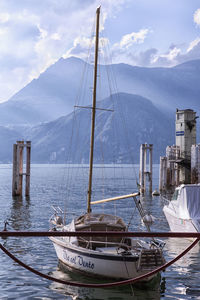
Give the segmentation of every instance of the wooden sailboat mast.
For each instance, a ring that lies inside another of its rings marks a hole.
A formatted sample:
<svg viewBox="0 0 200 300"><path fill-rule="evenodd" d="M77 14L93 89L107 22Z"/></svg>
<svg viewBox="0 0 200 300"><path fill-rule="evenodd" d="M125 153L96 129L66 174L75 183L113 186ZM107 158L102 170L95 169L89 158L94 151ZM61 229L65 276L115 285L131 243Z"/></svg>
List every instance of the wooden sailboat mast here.
<svg viewBox="0 0 200 300"><path fill-rule="evenodd" d="M90 149L90 153L89 172L89 176L88 191L87 208L87 212L90 213L91 211L91 201L92 187L92 183L93 163L94 143L95 118L96 112L96 100L97 80L97 71L98 57L99 37L99 23L100 11L100 7L98 7L96 11L96 30L95 49L95 57L94 70L93 89L93 99L92 112L91 131Z"/></svg>

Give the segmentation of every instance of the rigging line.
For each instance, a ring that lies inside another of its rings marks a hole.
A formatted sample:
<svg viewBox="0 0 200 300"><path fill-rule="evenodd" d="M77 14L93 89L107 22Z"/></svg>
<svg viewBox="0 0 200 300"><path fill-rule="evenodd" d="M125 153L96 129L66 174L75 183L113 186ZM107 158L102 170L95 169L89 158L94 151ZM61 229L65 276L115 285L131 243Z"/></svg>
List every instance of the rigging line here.
<svg viewBox="0 0 200 300"><path fill-rule="evenodd" d="M114 91L115 89L117 94L117 86L116 81L115 81L111 78L115 78L112 71L112 67L109 66L113 64L109 64L109 58L111 62L111 58L109 54L107 54L111 52L111 51L109 52L103 39L101 41L103 47L104 45L105 52L102 52L103 54L105 68L108 80L109 85L108 85L109 87L111 98L113 98L112 91L112 87ZM125 180L123 175L124 183L125 186ZM116 204L114 204L114 205L116 209ZM113 114L113 118L114 120L114 116ZM114 107L114 104L113 105ZM115 160L116 162L116 159Z"/></svg>
<svg viewBox="0 0 200 300"><path fill-rule="evenodd" d="M82 158L77 157L78 149L80 149L79 145L80 143L80 132L81 120L77 117L80 115L80 111L74 110L73 124L72 127L72 134L70 144L69 142L70 146L69 157L72 155L72 147L74 152L73 155L73 163L80 162L78 161ZM68 192L74 187L75 183L76 182L72 181L73 175L77 174L79 172L79 168L77 168L73 169L71 167L67 169L69 170L68 177ZM76 142L76 146L74 149L73 146ZM77 131L77 135L75 138L75 134ZM69 163L69 158L68 160ZM70 190L69 188L70 186Z"/></svg>
<svg viewBox="0 0 200 300"><path fill-rule="evenodd" d="M105 58L105 54L104 57L104 59L106 67L107 75L107 76L109 80L110 84L109 83L110 90L112 89L111 86L111 80L113 83L113 87L116 92L117 95L118 91L117 83L115 75L113 68L111 57L110 58L111 64L109 65ZM120 114L121 120L122 118L122 123L125 130L127 139L127 143L130 154L132 158L132 166L134 161L132 152L130 151L131 149L130 145L130 141L127 128L126 123L124 119L124 115L122 114ZM133 168L136 180L136 184L138 181L137 175L134 165ZM106 48L105 46L105 50L109 51L109 45L108 43ZM108 53L107 56L108 57L109 57ZM119 101L119 97L118 95L118 99ZM111 74L112 76L108 75ZM110 72L109 70L110 68Z"/></svg>
<svg viewBox="0 0 200 300"><path fill-rule="evenodd" d="M82 108L91 109L95 109L93 107L89 106L82 106L76 105L73 107L78 108ZM108 111L112 112L114 111L110 109L98 108L96 106L95 110Z"/></svg>
<svg viewBox="0 0 200 300"><path fill-rule="evenodd" d="M133 164L134 160L133 153L131 150L130 141L130 134L127 127L127 123L126 112L123 113L121 107L120 109L121 105L119 94L117 94L119 109L120 112L119 116L122 122L121 123L124 129L126 141L127 147L129 151L129 154L131 158L133 168L135 176L136 181L136 185L138 182L138 178L135 167L134 166L134 162Z"/></svg>
<svg viewBox="0 0 200 300"><path fill-rule="evenodd" d="M112 80L110 74L108 65L108 61L106 59L108 56L108 54L106 58L106 56L104 52L103 53L104 65L107 77L109 91L110 97L111 102L113 107L113 112L114 110L114 104L112 92ZM116 162L116 150L114 146L113 152L114 168L114 180L115 182L116 174L115 170ZM111 130L114 127L114 132L113 130L112 137L113 135L115 136L114 140L116 141L117 140L116 137L117 136L115 131L115 127L116 126L111 126ZM114 124L115 122L114 123L115 118L115 114L112 114L112 118L111 123ZM105 44L103 38L101 41L102 47L104 47L104 49L106 49ZM114 202L114 207L116 211L116 205Z"/></svg>
<svg viewBox="0 0 200 300"><path fill-rule="evenodd" d="M109 92L110 94L111 95L116 92L117 92L117 88L116 90L114 84L113 86L113 90L112 87L112 72L108 70L110 69L110 68L108 63L105 58L105 55L104 57L104 63L107 77L108 81Z"/></svg>
<svg viewBox="0 0 200 300"><path fill-rule="evenodd" d="M77 155L79 147L80 142L79 144L80 125L81 123L78 117L80 112L74 110L74 114L72 130L72 135L70 145L70 149L71 149L69 154L72 156L72 145L76 144L76 146L74 150L73 157L74 163L76 163L76 161L80 159ZM71 165L69 160L68 163L68 178L67 183L68 199L70 196L73 197L74 193L72 194L71 192L77 185L74 179L78 177L78 173L81 171L79 170L83 171L83 170L82 166L80 169L78 166ZM75 133L78 132L78 139L77 141L77 137L75 137Z"/></svg>
<svg viewBox="0 0 200 300"><path fill-rule="evenodd" d="M129 221L127 225L127 230L128 230L130 226L133 219L133 217L136 211L136 205L135 207Z"/></svg>
<svg viewBox="0 0 200 300"><path fill-rule="evenodd" d="M102 135L102 131L98 134L100 135L101 133L101 136L99 136L100 151L101 155L101 159L102 165L103 165L101 169L102 179L102 189L101 191L103 199L105 194L105 165L104 148L104 144L102 140ZM98 67L99 75L99 79L100 77L99 84L99 90L101 93L102 88L100 87L102 86L101 83L102 66L100 62L101 58L100 54L99 57L99 69ZM104 114L103 112L99 112L97 115L98 120L104 116ZM105 109L103 110L107 111L111 111L113 110ZM102 96L100 92L100 99L102 99ZM105 206L103 203L103 211L104 213L104 208ZM100 129L103 130L103 129L104 128ZM101 39L100 40L101 42ZM105 127L105 124L104 125Z"/></svg>
<svg viewBox="0 0 200 300"><path fill-rule="evenodd" d="M72 148L74 137L75 126L76 120L76 111L74 110L72 114L73 114L72 121L72 127L71 134L69 138L68 147L69 147L67 152L66 150L66 161L68 164L67 169L67 173L65 177L66 177L66 184L65 182L67 193L67 197L69 200L69 187L71 186L72 178L72 170L70 166L69 168L69 163L72 152ZM64 203L64 210L66 211L67 204L65 200ZM76 156L75 154L74 158ZM64 194L63 195L64 197Z"/></svg>
<svg viewBox="0 0 200 300"><path fill-rule="evenodd" d="M83 99L84 98L85 92L85 87L87 82L89 69L90 63L89 65L89 60L91 57L92 50L93 46L93 39L95 28L95 17L94 17L90 35L90 41L87 52L86 58L84 62L84 68L83 70L81 79L75 103L80 103L81 97L81 95Z"/></svg>
<svg viewBox="0 0 200 300"><path fill-rule="evenodd" d="M103 180L102 187L102 199L104 199L105 191L105 164L104 151L104 147L103 142L100 136L100 144L101 158L103 167L101 168L102 174L102 182ZM103 206L104 208L104 203Z"/></svg>
<svg viewBox="0 0 200 300"><path fill-rule="evenodd" d="M81 154L81 152L79 152L80 146L80 133L81 121L79 117L80 116L80 112L78 109L78 111L76 110L75 116L76 128L76 135L73 140L72 145L76 145L73 149L74 153L73 154L74 159L73 163L80 163L82 159L79 155L78 157L77 154ZM75 185L76 185L75 180L72 180L72 178L76 177L77 179L78 175L78 173L84 168L75 167L74 169L73 167L73 171L74 172L70 172L71 177L70 175L69 187L70 187L69 191L73 189L74 189ZM72 169L70 170L72 171Z"/></svg>
<svg viewBox="0 0 200 300"><path fill-rule="evenodd" d="M102 139L103 131L105 127L105 122L102 123L104 123L102 129L101 127L101 131L99 133L99 139L101 160L102 166L101 170L102 182L102 189L101 191L103 199L104 199L105 193L105 163L104 148L104 144L105 144ZM100 80L99 83L100 99L102 99L102 93L101 95L102 87L102 80L101 82L102 76L102 71L101 58L101 54L99 57L99 76ZM100 119L104 118L105 114L102 112L97 114L98 119ZM103 203L103 213L104 211L105 206ZM112 111L112 110L105 109L105 110ZM100 38L100 42L101 44L101 40ZM102 101L101 102L102 104Z"/></svg>
<svg viewBox="0 0 200 300"><path fill-rule="evenodd" d="M67 169L67 179L66 181L67 197L69 200L69 187L71 186L72 178L72 168L71 168L69 160L71 156L72 150L73 141L74 137L74 133L76 120L76 114L75 109L73 113L72 130L69 142L69 149L67 155L68 153L67 164L68 164ZM66 205L66 203L63 204Z"/></svg>
<svg viewBox="0 0 200 300"><path fill-rule="evenodd" d="M116 158L116 154L115 147L113 147L108 141L109 148L111 147L110 151L112 151L112 158L114 163L113 166L113 175L114 183L114 187L116 187L116 161L117 163ZM110 127L112 131L111 136L112 136L114 141L118 140L116 138L115 126L113 125L114 123L114 119L115 113L112 113L111 117L110 115L109 117L110 121L107 118L106 122L110 122L110 126ZM114 108L113 98L111 94L110 96L110 100L111 104L113 107ZM113 203L115 213L115 217L117 215L116 206L117 208L116 203Z"/></svg>
<svg viewBox="0 0 200 300"><path fill-rule="evenodd" d="M95 23L95 17L94 19L90 37L90 43L88 48L88 52L86 57L86 61L85 61L81 79L77 94L75 102L77 104L81 102L81 95L83 100L85 97L86 90L86 86L88 75L89 69L89 65L88 63L90 55L91 57L91 52L93 40L94 27ZM69 164L69 160L72 154L72 147L74 138L74 126L76 118L76 114L74 109L74 114L72 128L71 138L69 143L70 147L68 153L68 157L67 161ZM69 191L70 191L69 187L72 187L72 179L74 171L74 168L72 173L72 168L68 168L68 173L67 177L68 189L67 187L68 193L68 197L69 195ZM78 152L79 147L76 147L75 149L76 153L73 153L73 156L75 160L77 159L76 156L77 150ZM77 128L78 133L79 133L80 123L80 121L76 121L78 125ZM82 94L81 92L82 90Z"/></svg>
<svg viewBox="0 0 200 300"><path fill-rule="evenodd" d="M164 270L171 265L177 261L193 248L199 241L200 239L196 238L186 249L173 259L167 263L166 263L160 267L159 267L152 271L146 273L146 274L139 276L135 278L126 279L126 280L108 283L96 284L78 283L60 279L45 274L40 272L24 263L20 260L8 250L0 243L0 249L8 256L24 268L33 273L43 278L63 284L67 285L80 287L95 288L106 288L110 287L119 286L130 284L132 284L141 280L143 280L158 273Z"/></svg>
<svg viewBox="0 0 200 300"><path fill-rule="evenodd" d="M117 105L117 99L116 95L113 95L112 98L113 102L113 106L115 106L116 112L116 114L113 114L113 126L115 134L115 138L117 142L118 151L116 148L117 152L115 154L117 159L117 153L120 153L122 151L123 147L123 145L121 139L118 138L120 130L121 122L117 122L117 115L121 114L120 113L116 107ZM121 165L120 167L121 177L123 181L123 186L126 187L127 185L126 186L125 176L125 172L123 166ZM120 162L123 163L123 161ZM116 161L117 163L117 160Z"/></svg>
<svg viewBox="0 0 200 300"><path fill-rule="evenodd" d="M110 43L106 43L104 39L101 39L102 50L103 49L106 51L102 51L102 56L104 60L104 65L107 76L108 81L109 93L111 95L115 92L117 92L117 85L114 85L114 83L112 87L112 81L115 82L112 79L113 76L112 71L110 67L112 63L112 59L110 53L111 53L111 49L110 51L108 50L109 44ZM105 33L105 28L104 31ZM113 87L113 92L112 90Z"/></svg>
<svg viewBox="0 0 200 300"><path fill-rule="evenodd" d="M108 68L109 70L110 68L110 72L112 75L113 86L116 91L117 94L118 92L117 82L116 79L115 74L113 69L113 65L111 63L109 66L107 62L107 68L106 68L108 74ZM128 142L127 145L128 143L128 147L130 150L130 146L129 135L126 133L127 138ZM133 152L129 151L132 157L132 162L134 161L133 158L132 153ZM135 174L135 178L137 179L137 175L134 167ZM125 121L124 123L124 118L122 119L123 123L124 124L126 125ZM108 50L109 46L109 43L107 46L106 50ZM124 126L125 129L125 133L126 131L127 133L126 127L127 126ZM109 73L108 76L110 79L109 75ZM120 117L122 117L121 115ZM119 100L119 97L118 98Z"/></svg>
<svg viewBox="0 0 200 300"><path fill-rule="evenodd" d="M113 156L114 165L113 174L114 182L114 186L117 186L117 181L116 170L120 171L117 165L117 147L119 147L119 145L117 137L116 123L115 121L116 113L113 113L111 117L111 124L112 124L111 128L112 132L113 140L116 141L116 146L115 144L113 148L112 146ZM111 95L110 98L113 108L115 107L115 103L113 97L113 95ZM115 217L117 214L117 203L113 203L114 208L115 212ZM118 152L119 154L119 151Z"/></svg>
<svg viewBox="0 0 200 300"><path fill-rule="evenodd" d="M105 45L104 49L105 49L104 57L104 61L107 74L109 85L110 90L110 94L119 92L118 91L118 89L116 79L114 75L113 67L112 63L112 59L111 54L110 56L111 50L109 48L109 44L107 43L108 44L103 44ZM112 89L113 87L113 91L112 93Z"/></svg>

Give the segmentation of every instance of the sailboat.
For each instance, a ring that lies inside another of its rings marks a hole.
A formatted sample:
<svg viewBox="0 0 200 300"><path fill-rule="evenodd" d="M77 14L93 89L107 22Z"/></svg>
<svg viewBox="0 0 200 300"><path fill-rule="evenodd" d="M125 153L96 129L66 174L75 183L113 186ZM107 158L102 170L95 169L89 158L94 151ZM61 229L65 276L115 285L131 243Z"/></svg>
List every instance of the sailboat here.
<svg viewBox="0 0 200 300"><path fill-rule="evenodd" d="M157 242L153 239L149 242L142 240L130 238L112 237L101 236L95 237L80 237L50 237L55 249L58 258L63 267L84 273L91 276L118 279L124 279L133 278L142 275L163 265L165 263L162 250L163 244ZM66 225L62 217L60 208L55 208L55 213L50 220L53 225L52 230L67 232L68 231L80 232L85 231L100 231L127 232L128 228L122 218L115 215L102 213L93 213L91 207L93 205L129 198L133 198L142 217L145 223L145 217L140 200L136 197L140 194L135 193L94 201L91 200L92 190L93 166L94 144L95 123L96 103L97 75L99 35L99 28L100 6L96 12L96 25L95 54L93 96L92 116L91 125L90 158L89 169L89 177L87 201L87 212L71 221L71 223ZM152 279L153 276L146 279L147 282Z"/></svg>

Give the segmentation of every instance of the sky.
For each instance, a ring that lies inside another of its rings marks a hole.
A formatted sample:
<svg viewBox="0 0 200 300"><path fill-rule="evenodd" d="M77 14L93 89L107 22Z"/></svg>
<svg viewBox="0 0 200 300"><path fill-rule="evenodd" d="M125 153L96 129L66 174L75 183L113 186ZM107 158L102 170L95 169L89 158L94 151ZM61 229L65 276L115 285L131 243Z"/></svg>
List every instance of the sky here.
<svg viewBox="0 0 200 300"><path fill-rule="evenodd" d="M190 60L200 59L200 0L73 0L0 0L0 103L7 100L31 81L36 78L50 66L62 57L77 56L86 60L88 53L88 48L91 43L92 29L94 25L96 7L101 6L101 25L100 29L101 43L109 52L112 63L126 63L134 66L149 67L171 67Z"/></svg>

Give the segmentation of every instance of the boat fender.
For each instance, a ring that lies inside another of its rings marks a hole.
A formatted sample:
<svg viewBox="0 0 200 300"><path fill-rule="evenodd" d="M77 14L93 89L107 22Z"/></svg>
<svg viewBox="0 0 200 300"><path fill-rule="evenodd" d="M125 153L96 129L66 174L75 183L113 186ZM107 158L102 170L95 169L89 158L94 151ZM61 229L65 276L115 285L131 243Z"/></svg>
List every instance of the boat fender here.
<svg viewBox="0 0 200 300"><path fill-rule="evenodd" d="M154 217L152 215L148 214L146 214L143 219L143 221L145 224L152 225L154 222Z"/></svg>
<svg viewBox="0 0 200 300"><path fill-rule="evenodd" d="M152 196L159 196L160 194L156 189L154 192L153 190Z"/></svg>
<svg viewBox="0 0 200 300"><path fill-rule="evenodd" d="M63 220L61 216L55 216L55 223L58 225L62 225L63 224Z"/></svg>

